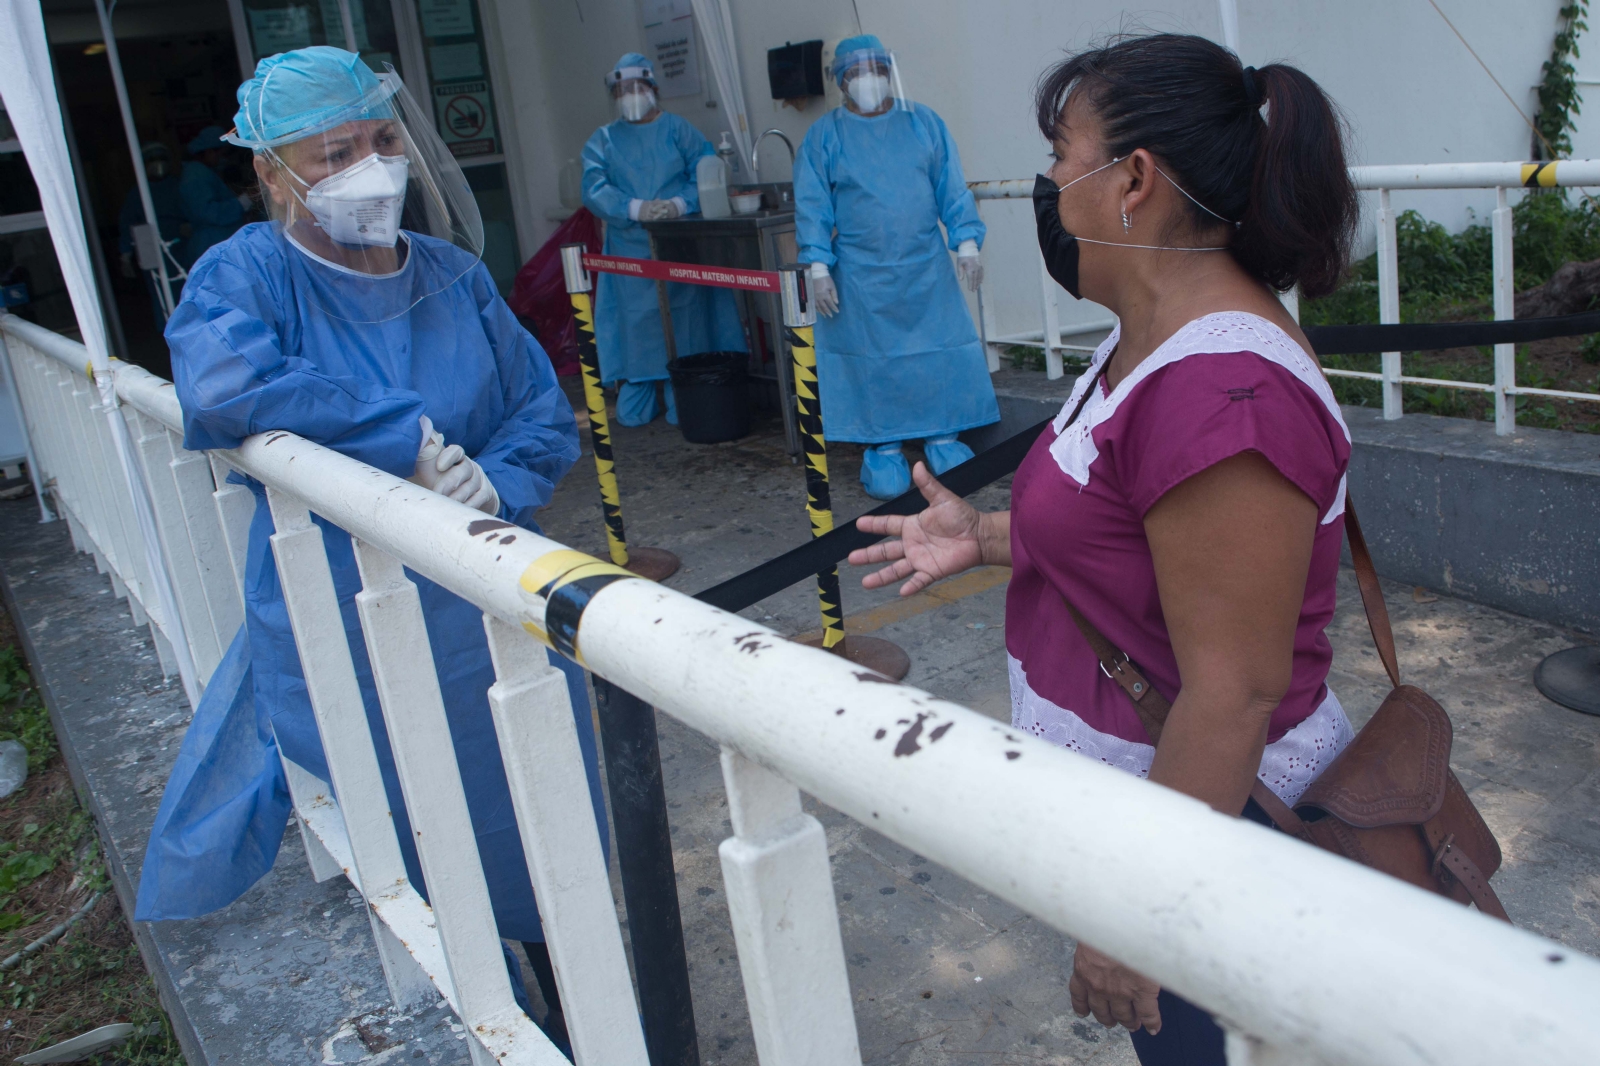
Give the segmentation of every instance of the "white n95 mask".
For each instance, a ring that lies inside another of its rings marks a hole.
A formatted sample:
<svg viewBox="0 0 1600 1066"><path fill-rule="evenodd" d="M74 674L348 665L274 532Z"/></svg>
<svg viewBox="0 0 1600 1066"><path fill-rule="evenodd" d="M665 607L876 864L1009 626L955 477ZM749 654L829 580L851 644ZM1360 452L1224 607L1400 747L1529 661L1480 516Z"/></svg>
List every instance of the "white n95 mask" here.
<svg viewBox="0 0 1600 1066"><path fill-rule="evenodd" d="M386 156L375 153L308 188L304 200L305 206L332 240L345 245L393 247L397 243L408 178L409 159L403 155Z"/></svg>
<svg viewBox="0 0 1600 1066"><path fill-rule="evenodd" d="M853 78L848 85L848 93L862 112L872 112L879 108L890 95L890 81L886 75L875 73L862 73Z"/></svg>
<svg viewBox="0 0 1600 1066"><path fill-rule="evenodd" d="M648 90L641 92L629 92L618 98L617 105L621 117L630 122L637 122L644 118L655 107L657 102L655 94Z"/></svg>

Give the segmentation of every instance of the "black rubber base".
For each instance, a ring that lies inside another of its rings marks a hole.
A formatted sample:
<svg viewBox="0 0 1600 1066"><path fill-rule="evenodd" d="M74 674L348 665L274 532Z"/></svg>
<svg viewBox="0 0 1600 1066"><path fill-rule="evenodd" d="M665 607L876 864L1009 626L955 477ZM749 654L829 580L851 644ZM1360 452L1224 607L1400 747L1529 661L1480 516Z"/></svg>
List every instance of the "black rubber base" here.
<svg viewBox="0 0 1600 1066"><path fill-rule="evenodd" d="M903 680L909 672L910 661L906 652L893 642L877 637L856 635L846 637L841 645L837 645L833 651L838 655L842 646L844 658L854 663L864 666L896 681ZM796 638L796 642L819 648L823 645L821 634Z"/></svg>
<svg viewBox="0 0 1600 1066"><path fill-rule="evenodd" d="M659 582L674 574L681 567L681 559L669 550L651 547L635 547L629 546L629 560L626 569L646 579Z"/></svg>
<svg viewBox="0 0 1600 1066"><path fill-rule="evenodd" d="M1539 691L1549 699L1565 707L1591 715L1600 715L1600 646L1586 644L1549 655L1535 668L1534 681Z"/></svg>

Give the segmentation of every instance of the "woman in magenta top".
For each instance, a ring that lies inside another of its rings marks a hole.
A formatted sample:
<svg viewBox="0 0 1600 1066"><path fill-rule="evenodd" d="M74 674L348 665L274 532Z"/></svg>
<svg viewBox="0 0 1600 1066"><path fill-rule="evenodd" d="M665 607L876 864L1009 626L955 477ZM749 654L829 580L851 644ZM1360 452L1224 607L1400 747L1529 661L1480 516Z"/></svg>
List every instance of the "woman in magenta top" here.
<svg viewBox="0 0 1600 1066"><path fill-rule="evenodd" d="M1346 172L1339 115L1315 82L1292 67L1242 68L1234 54L1202 38L1153 34L1068 58L1040 79L1037 119L1055 160L1035 193L1042 253L1058 283L1113 310L1121 323L1097 352L1061 413L1041 435L1015 477L1010 512L980 513L943 488L919 463L913 476L931 505L917 517L862 517L860 528L897 537L851 555L852 564L889 563L863 580L869 588L903 580L902 595L976 564L1012 565L1006 628L1015 727L1200 799L1219 810L1266 820L1247 798L1255 776L1291 805L1352 736L1351 725L1326 683L1350 448L1348 430L1306 339L1275 295L1298 284L1307 297L1331 291L1345 266L1358 203ZM1142 1064L1222 1064L1223 1033L1209 1015L1085 944L1078 944L1070 987L1074 1010L1131 1030ZM1066 598L1137 665L1173 706L1157 746L1067 613Z"/></svg>

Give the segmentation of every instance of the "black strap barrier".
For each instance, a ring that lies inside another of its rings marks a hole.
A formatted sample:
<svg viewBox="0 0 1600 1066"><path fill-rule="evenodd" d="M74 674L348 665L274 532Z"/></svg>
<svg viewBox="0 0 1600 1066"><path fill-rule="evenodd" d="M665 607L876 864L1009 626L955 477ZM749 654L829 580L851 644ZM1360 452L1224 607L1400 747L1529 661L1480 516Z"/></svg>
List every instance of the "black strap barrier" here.
<svg viewBox="0 0 1600 1066"><path fill-rule="evenodd" d="M1413 324L1315 326L1304 327L1304 332L1318 355L1375 353L1380 352L1432 350L1527 342L1545 339L1600 333L1600 311L1576 314L1516 320Z"/></svg>
<svg viewBox="0 0 1600 1066"><path fill-rule="evenodd" d="M1446 349L1528 341L1600 333L1600 311L1568 315L1505 321L1417 324L1313 326L1303 329L1314 350L1321 355ZM697 594L695 598L728 611L739 611L796 583L834 567L856 549L869 546L884 538L859 531L852 519L824 535ZM950 490L963 498L1015 471L1051 418L1016 434L947 472L940 480ZM923 510L926 502L916 487L871 511L866 515L911 515Z"/></svg>

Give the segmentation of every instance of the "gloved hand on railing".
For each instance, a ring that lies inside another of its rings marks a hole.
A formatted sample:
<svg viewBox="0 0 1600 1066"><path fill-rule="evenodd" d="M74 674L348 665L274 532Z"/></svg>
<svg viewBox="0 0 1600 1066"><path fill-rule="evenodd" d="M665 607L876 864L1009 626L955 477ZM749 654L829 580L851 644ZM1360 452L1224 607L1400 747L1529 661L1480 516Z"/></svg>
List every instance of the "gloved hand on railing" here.
<svg viewBox="0 0 1600 1066"><path fill-rule="evenodd" d="M440 469L439 478L433 487L434 491L491 515L498 512L500 503L497 492L480 466L473 460L467 457L459 445L447 445L434 462Z"/></svg>
<svg viewBox="0 0 1600 1066"><path fill-rule="evenodd" d="M437 432L428 416L424 415L419 418L422 434L422 440L413 475L407 480L432 490L443 470L435 463L444 448L444 439L441 433Z"/></svg>
<svg viewBox="0 0 1600 1066"><path fill-rule="evenodd" d="M984 274L978 247L975 240L970 239L961 242L957 254L957 266L961 281L971 291L975 291L981 286Z"/></svg>
<svg viewBox="0 0 1600 1066"><path fill-rule="evenodd" d="M420 419L423 436L414 474L408 480L489 514L497 514L499 507L498 494L480 466L466 456L464 450L458 445L446 446L442 435L435 430L426 415Z"/></svg>
<svg viewBox="0 0 1600 1066"><path fill-rule="evenodd" d="M837 289L826 264L812 262L809 273L809 289L812 306L824 317L831 317L839 311L839 301Z"/></svg>

